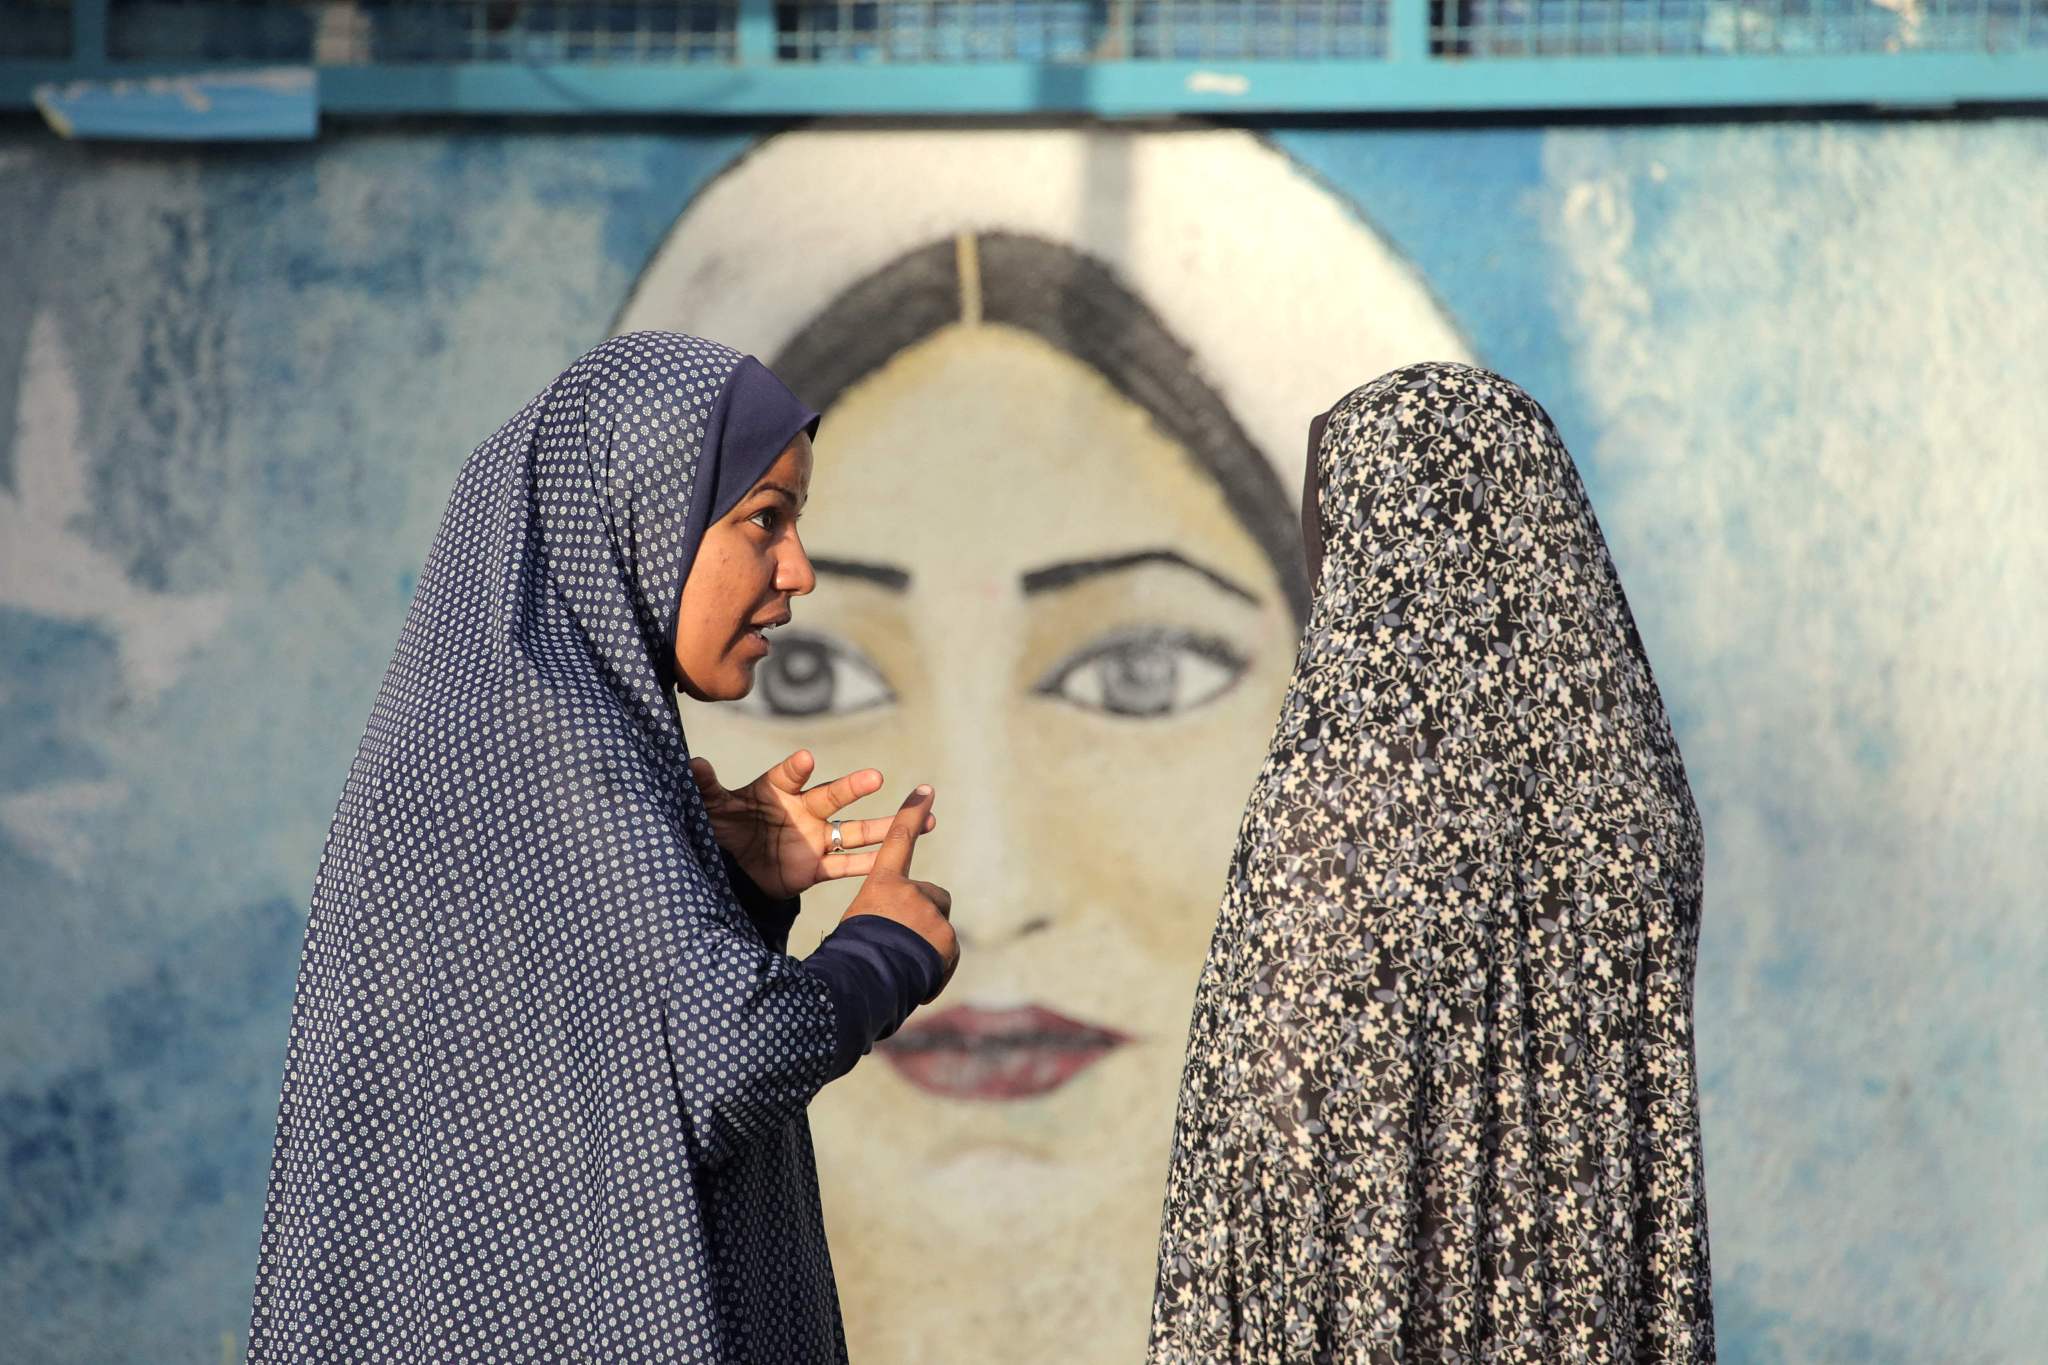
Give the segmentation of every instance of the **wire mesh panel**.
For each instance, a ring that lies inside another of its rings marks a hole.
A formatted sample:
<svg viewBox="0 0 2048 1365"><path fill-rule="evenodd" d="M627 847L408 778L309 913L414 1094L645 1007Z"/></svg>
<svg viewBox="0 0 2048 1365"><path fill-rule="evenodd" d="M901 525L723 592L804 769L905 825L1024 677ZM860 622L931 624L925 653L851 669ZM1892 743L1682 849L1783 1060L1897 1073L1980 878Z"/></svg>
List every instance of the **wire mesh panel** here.
<svg viewBox="0 0 2048 1365"><path fill-rule="evenodd" d="M318 109L342 115L675 112L740 117L804 114L1093 112L1122 117L1173 113L1777 107L1792 105L1927 105L2048 100L2048 0L0 0L0 108L29 108L61 79L76 84L249 65L319 66Z"/></svg>
<svg viewBox="0 0 2048 1365"><path fill-rule="evenodd" d="M310 62L327 65L493 62L729 62L735 60L738 0L107 0L108 57L121 62ZM1370 60L1386 56L1390 0L772 0L777 58L794 63L912 63L1281 60ZM5 19L0 57L66 55L72 0L0 0Z"/></svg>
<svg viewBox="0 0 2048 1365"><path fill-rule="evenodd" d="M1387 0L784 0L776 5L779 57L795 62L951 62L1014 61L1080 63L1128 60L1342 59L1382 57L1386 52Z"/></svg>
<svg viewBox="0 0 2048 1365"><path fill-rule="evenodd" d="M72 16L71 0L0 0L0 59L63 59L71 55Z"/></svg>
<svg viewBox="0 0 2048 1365"><path fill-rule="evenodd" d="M736 60L739 0L107 0L107 56L119 62L310 62L323 65L450 63L729 63ZM1391 0L772 0L776 59L793 64L1044 63L1373 60L1387 56ZM1674 56L2004 52L2048 49L2048 0L1427 0L1430 53L1464 59L1600 56ZM0 58L60 59L70 54L73 0L0 0Z"/></svg>
<svg viewBox="0 0 2048 1365"><path fill-rule="evenodd" d="M1443 55L1481 58L1604 55L1781 55L1930 52L1989 53L2048 47L2048 0L1431 0L1432 50Z"/></svg>
<svg viewBox="0 0 2048 1365"><path fill-rule="evenodd" d="M737 0L111 0L108 16L109 53L117 59L143 61L292 61L327 65L477 62L729 62L734 58Z"/></svg>
<svg viewBox="0 0 2048 1365"><path fill-rule="evenodd" d="M1111 5L1093 0L801 0L776 6L778 57L796 62L948 62L1014 60L1077 62L1103 57L1104 18Z"/></svg>
<svg viewBox="0 0 2048 1365"><path fill-rule="evenodd" d="M1384 57L1387 49L1388 7L1384 0L1254 0L1235 4L1214 0L1141 0L1132 18L1132 56L1168 60L1336 59Z"/></svg>
<svg viewBox="0 0 2048 1365"><path fill-rule="evenodd" d="M206 4L185 0L112 0L107 13L108 55L117 60L236 61L309 61L317 19L317 7L276 3L272 0L207 0Z"/></svg>

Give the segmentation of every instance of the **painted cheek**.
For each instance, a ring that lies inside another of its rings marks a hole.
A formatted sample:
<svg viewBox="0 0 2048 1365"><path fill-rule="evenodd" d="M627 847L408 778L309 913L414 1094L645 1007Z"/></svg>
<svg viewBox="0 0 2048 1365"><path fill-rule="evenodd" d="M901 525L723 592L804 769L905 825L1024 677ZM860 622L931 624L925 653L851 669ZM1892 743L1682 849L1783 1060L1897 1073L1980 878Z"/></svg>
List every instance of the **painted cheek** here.
<svg viewBox="0 0 2048 1365"><path fill-rule="evenodd" d="M1025 788L1061 791L1062 800L1033 804L1034 845L1063 851L1045 870L1069 887L1073 904L1118 914L1121 929L1150 960L1179 970L1200 962L1245 793L1262 757L1266 732L1284 691L1290 661L1277 650L1259 650L1249 674L1218 699L1178 717L1155 721L1115 721L1051 706L1030 718L1028 742L1017 747Z"/></svg>

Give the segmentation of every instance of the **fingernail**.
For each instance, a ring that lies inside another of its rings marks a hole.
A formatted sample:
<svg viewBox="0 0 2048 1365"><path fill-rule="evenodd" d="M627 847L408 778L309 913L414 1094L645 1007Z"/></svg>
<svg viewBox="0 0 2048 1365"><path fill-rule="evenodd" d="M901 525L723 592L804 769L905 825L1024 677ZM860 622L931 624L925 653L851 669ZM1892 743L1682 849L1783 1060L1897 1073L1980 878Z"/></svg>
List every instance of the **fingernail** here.
<svg viewBox="0 0 2048 1365"><path fill-rule="evenodd" d="M931 795L933 790L930 785L919 785L915 790L914 794L918 796L927 796Z"/></svg>

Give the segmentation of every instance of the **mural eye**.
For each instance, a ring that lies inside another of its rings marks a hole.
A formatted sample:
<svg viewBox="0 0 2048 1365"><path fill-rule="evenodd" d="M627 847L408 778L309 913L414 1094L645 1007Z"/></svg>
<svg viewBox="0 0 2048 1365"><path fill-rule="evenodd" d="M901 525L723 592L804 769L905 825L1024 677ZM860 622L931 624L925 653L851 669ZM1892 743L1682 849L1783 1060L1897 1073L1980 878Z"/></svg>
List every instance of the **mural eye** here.
<svg viewBox="0 0 2048 1365"><path fill-rule="evenodd" d="M1247 660L1219 639L1181 631L1154 629L1104 639L1059 664L1033 688L1034 693L1117 716L1148 718L1165 716L1203 705L1230 688L1246 670Z"/></svg>
<svg viewBox="0 0 2048 1365"><path fill-rule="evenodd" d="M754 689L736 704L742 712L772 718L790 718L850 714L886 704L896 698L878 669L853 647L832 637L785 628L775 634L773 651L756 666Z"/></svg>

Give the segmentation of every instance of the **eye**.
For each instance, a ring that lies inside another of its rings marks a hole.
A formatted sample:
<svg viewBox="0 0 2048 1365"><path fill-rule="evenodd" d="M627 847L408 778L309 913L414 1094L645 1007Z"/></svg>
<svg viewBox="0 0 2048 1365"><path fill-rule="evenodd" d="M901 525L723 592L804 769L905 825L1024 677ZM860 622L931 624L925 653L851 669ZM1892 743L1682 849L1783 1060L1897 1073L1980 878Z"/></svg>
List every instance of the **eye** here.
<svg viewBox="0 0 2048 1365"><path fill-rule="evenodd" d="M1248 660L1220 640L1184 631L1154 628L1109 637L1062 662L1034 687L1035 694L1053 697L1077 706L1126 717L1156 718L1201 706L1229 689L1244 673Z"/></svg>
<svg viewBox="0 0 2048 1365"><path fill-rule="evenodd" d="M742 712L772 718L788 718L851 714L887 704L896 698L878 669L854 648L835 638L786 628L775 633L772 652L756 666L754 689L736 704Z"/></svg>
<svg viewBox="0 0 2048 1365"><path fill-rule="evenodd" d="M772 505L762 508L747 519L753 523L759 525L765 530L772 532L780 522L780 509Z"/></svg>

